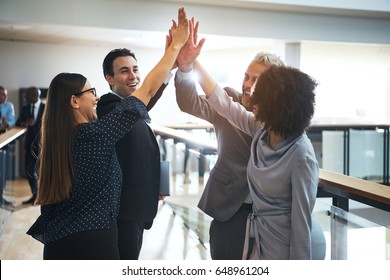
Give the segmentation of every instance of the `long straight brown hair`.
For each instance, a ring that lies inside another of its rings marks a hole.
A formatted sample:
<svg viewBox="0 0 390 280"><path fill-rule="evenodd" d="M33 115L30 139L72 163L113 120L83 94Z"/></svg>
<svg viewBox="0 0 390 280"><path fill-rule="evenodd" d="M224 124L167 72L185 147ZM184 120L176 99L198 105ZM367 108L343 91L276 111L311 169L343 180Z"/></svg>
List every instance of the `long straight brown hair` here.
<svg viewBox="0 0 390 280"><path fill-rule="evenodd" d="M41 142L41 147L39 159L39 175L37 199L35 203L42 205L62 202L69 198L71 192L73 171L72 152L75 119L73 111L70 104L72 96L81 91L87 80L83 75L75 73L59 73L51 82L48 91L45 109L42 119L42 126L41 131L42 135Z"/></svg>

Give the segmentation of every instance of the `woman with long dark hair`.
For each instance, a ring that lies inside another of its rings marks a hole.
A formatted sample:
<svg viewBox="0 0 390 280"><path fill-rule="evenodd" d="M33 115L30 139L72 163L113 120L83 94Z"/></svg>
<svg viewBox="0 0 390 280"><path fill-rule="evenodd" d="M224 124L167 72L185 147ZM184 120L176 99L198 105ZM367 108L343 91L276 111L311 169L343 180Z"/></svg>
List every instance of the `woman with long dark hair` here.
<svg viewBox="0 0 390 280"><path fill-rule="evenodd" d="M60 73L53 79L49 87L45 111L42 122L42 134L39 171L39 182L36 203L41 205L41 215L27 233L44 243L44 259L119 259L116 220L118 214L122 175L115 151L115 143L128 132L139 118L148 119L148 115L145 107L161 85L171 69L182 46L186 43L189 33L189 24L184 8L179 8L178 25L174 20L170 32L173 39L161 60L147 76L142 86L130 96L122 100L113 111L101 119L97 120L96 111L96 104L99 98L87 79L79 73Z"/></svg>

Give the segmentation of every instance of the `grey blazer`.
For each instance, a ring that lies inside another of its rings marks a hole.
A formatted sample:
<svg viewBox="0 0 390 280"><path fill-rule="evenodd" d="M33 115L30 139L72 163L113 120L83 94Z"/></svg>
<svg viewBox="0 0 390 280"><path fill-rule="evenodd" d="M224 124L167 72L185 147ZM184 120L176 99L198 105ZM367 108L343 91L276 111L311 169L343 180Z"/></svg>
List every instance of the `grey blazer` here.
<svg viewBox="0 0 390 280"><path fill-rule="evenodd" d="M232 125L223 117L218 114L207 102L205 96L199 96L196 88L195 83L192 79L184 80L178 79L176 75L175 79L176 93L176 99L179 107L182 111L203 119L213 124L218 142L218 158L216 164L210 172L210 175L198 205L200 209L213 218L219 221L226 221L232 217L242 205L249 193L246 171L250 153L250 146L252 137L244 133ZM239 93L227 87L227 92L235 101L239 102Z"/></svg>

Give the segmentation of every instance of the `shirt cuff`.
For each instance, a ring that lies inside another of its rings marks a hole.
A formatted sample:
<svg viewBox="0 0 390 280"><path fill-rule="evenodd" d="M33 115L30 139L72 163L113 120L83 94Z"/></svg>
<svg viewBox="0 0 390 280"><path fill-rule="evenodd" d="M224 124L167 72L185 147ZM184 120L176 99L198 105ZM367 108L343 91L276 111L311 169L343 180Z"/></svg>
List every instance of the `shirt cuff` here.
<svg viewBox="0 0 390 280"><path fill-rule="evenodd" d="M183 72L179 69L177 69L175 78L176 82L178 82L179 83L183 81L192 79L193 73L194 72L192 68L191 70L187 72Z"/></svg>
<svg viewBox="0 0 390 280"><path fill-rule="evenodd" d="M169 72L167 77L166 78L164 82L165 85L167 85L171 79L173 75L171 72Z"/></svg>

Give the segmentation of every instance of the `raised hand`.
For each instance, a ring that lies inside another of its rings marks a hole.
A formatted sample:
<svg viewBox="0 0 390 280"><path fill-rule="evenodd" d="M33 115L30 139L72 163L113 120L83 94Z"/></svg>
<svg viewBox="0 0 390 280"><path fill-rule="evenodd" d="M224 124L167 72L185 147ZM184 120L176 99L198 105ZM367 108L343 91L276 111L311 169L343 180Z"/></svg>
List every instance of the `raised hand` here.
<svg viewBox="0 0 390 280"><path fill-rule="evenodd" d="M170 36L172 39L169 45L168 46L172 45L172 47L178 48L180 49L186 42L189 36L190 32L190 23L186 16L186 13L183 7L180 7L178 13L178 22L177 24L175 20L172 20L172 26L169 31Z"/></svg>
<svg viewBox="0 0 390 280"><path fill-rule="evenodd" d="M198 35L198 31L199 23L198 21L195 23L193 16L190 22L190 33L188 39L186 43L182 48L177 58L176 62L180 70L184 72L188 72L193 66L193 63L199 55L205 41L205 38L203 38L197 43Z"/></svg>
<svg viewBox="0 0 390 280"><path fill-rule="evenodd" d="M182 47L186 43L190 33L190 22L187 18L184 8L180 8L178 12L178 23L174 20L172 20L172 26L169 31L170 36L172 39L169 44L167 44L166 50L162 58L157 64L149 73L145 78L143 83L140 88L135 91L132 96L137 98L146 105L148 104L150 100L156 93L158 89L161 85L171 70L176 61L178 55Z"/></svg>

